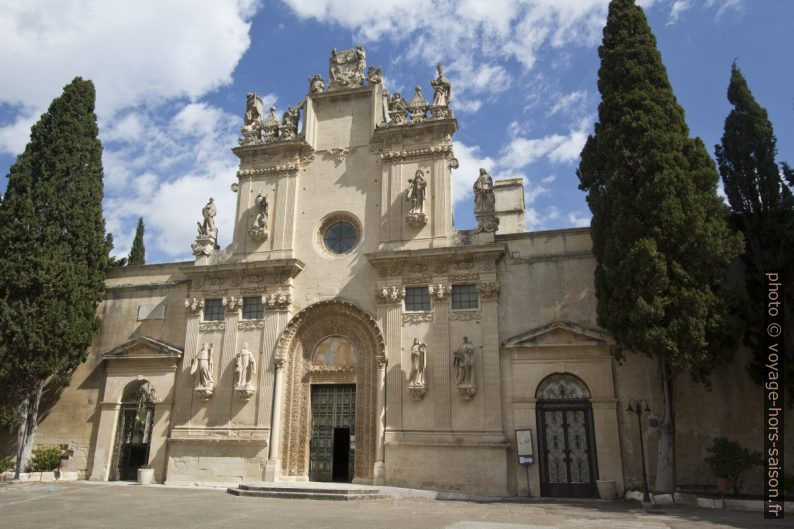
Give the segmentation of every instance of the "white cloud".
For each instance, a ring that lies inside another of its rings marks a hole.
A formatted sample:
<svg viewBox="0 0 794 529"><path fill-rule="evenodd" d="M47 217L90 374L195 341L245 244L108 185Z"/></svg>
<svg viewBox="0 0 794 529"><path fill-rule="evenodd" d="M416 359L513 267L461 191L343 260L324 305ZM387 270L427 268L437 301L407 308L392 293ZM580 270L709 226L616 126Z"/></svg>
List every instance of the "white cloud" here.
<svg viewBox="0 0 794 529"><path fill-rule="evenodd" d="M37 110L37 116L74 76L92 79L97 87L97 111L100 117L109 117L122 109L143 104L149 105L179 97L196 98L231 81L231 75L249 44L250 18L259 4L254 0L176 0L165 2L154 0L140 0L133 2L99 2L87 0L64 0L56 3L43 0L7 1L0 13L0 68L0 102L23 105Z"/></svg>
<svg viewBox="0 0 794 529"><path fill-rule="evenodd" d="M556 100L546 114L549 117L557 114L561 114L567 116L573 116L578 118L586 106L588 94L586 90L579 90L566 94L556 94Z"/></svg>
<svg viewBox="0 0 794 529"><path fill-rule="evenodd" d="M568 214L568 219L569 223L576 227L589 227L592 215L590 214L583 214L578 211L573 211Z"/></svg>
<svg viewBox="0 0 794 529"><path fill-rule="evenodd" d="M683 12L691 8L691 0L674 0L674 1L670 9L670 14L669 19L667 24L672 25L676 23L680 17Z"/></svg>
<svg viewBox="0 0 794 529"><path fill-rule="evenodd" d="M501 164L508 168L519 169L531 164L545 157L555 163L569 163L575 161L579 156L591 128L592 119L586 118L581 121L565 135L555 133L539 138L514 137L502 151L502 159Z"/></svg>

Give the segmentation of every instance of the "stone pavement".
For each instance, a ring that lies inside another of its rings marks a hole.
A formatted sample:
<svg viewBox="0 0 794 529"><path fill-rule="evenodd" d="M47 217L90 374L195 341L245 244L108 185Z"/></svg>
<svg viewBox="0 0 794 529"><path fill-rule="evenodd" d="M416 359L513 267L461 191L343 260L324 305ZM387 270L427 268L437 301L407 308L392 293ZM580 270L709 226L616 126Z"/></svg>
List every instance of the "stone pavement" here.
<svg viewBox="0 0 794 529"><path fill-rule="evenodd" d="M408 492L388 499L358 502L336 502L235 497L218 488L182 488L159 485L141 486L127 483L85 482L65 483L21 483L0 485L0 527L19 529L133 529L149 528L188 529L220 528L225 529L266 528L386 529L637 529L794 527L794 520L765 522L759 513L708 510L675 506L665 509L664 513L646 514L635 500L607 502L594 500L552 501L545 499L486 503L470 501L435 500Z"/></svg>

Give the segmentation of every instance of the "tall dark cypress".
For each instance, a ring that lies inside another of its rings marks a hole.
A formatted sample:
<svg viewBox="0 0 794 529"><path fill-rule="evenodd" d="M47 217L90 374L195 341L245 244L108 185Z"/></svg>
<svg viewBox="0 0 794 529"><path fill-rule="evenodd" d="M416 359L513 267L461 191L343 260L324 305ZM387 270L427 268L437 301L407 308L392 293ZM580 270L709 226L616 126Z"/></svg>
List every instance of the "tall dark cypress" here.
<svg viewBox="0 0 794 529"><path fill-rule="evenodd" d="M736 224L746 237L747 244L743 259L745 264L746 308L743 317L747 323L744 340L754 354L748 370L755 381L762 383L765 378L764 317L767 293L764 272L777 271L784 274L785 301L784 308L786 359L784 363L786 391L789 402L794 403L794 287L790 285L794 277L794 200L790 186L794 181L794 170L784 162L779 164L775 160L777 153L776 138L766 110L758 104L739 68L733 63L727 95L733 109L726 118L722 141L715 148L720 173Z"/></svg>
<svg viewBox="0 0 794 529"><path fill-rule="evenodd" d="M135 234L130 253L127 262L129 266L145 265L145 260L144 231L144 225L143 218L140 217L137 225Z"/></svg>
<svg viewBox="0 0 794 529"><path fill-rule="evenodd" d="M616 338L618 359L627 351L646 354L657 360L660 377L660 438L655 490L673 492L675 485L675 380L685 371L702 380L716 365L730 358L735 350L735 335L729 322L722 293L723 274L742 249L741 237L726 224L727 209L717 194L718 174L700 138L691 139L682 109L674 95L654 37L641 8L632 0L612 0L599 53L601 61L598 85L602 98L599 108L599 119L581 154L578 175L592 213L591 231L596 262L595 279L598 323Z"/></svg>
<svg viewBox="0 0 794 529"><path fill-rule="evenodd" d="M47 384L67 384L70 372L85 359L87 349L101 323L95 312L103 291L108 249L102 212L103 183L102 152L94 110L95 90L91 81L75 78L32 128L30 141L10 170L7 191L0 208L0 325L0 363L4 364L3 385L7 404L16 405L18 428L17 472L24 471L34 440L42 391Z"/></svg>

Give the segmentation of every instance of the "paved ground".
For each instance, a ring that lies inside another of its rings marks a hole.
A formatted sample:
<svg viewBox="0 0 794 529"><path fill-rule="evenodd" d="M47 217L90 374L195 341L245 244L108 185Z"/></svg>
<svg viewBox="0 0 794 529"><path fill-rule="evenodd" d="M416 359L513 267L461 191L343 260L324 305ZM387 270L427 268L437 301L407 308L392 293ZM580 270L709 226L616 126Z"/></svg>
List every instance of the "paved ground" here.
<svg viewBox="0 0 794 529"><path fill-rule="evenodd" d="M151 528L196 529L292 528L357 529L393 528L400 529L575 529L650 529L794 527L794 519L783 522L765 522L760 513L717 511L678 507L668 508L661 514L648 514L633 501L603 502L595 500L563 501L533 500L526 503L478 503L467 501L441 501L418 497L399 497L383 500L359 502L340 502L234 497L219 489L179 488L84 482L70 483L21 483L0 485L0 528L147 529Z"/></svg>

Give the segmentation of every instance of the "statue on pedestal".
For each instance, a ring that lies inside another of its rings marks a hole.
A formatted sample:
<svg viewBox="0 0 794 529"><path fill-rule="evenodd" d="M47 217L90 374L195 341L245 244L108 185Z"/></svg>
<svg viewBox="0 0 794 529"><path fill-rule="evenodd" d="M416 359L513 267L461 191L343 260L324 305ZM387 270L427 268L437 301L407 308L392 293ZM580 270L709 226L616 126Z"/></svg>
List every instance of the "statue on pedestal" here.
<svg viewBox="0 0 794 529"><path fill-rule="evenodd" d="M241 145L246 145L256 143L260 137L263 114L263 100L255 93L248 93L246 97L247 98L246 109L244 116L244 123L241 130L242 138L240 141Z"/></svg>
<svg viewBox="0 0 794 529"><path fill-rule="evenodd" d="M414 399L421 399L427 391L427 385L425 379L425 374L427 347L426 343L420 343L418 339L414 338L413 344L411 348L411 370L408 382L408 388Z"/></svg>
<svg viewBox="0 0 794 529"><path fill-rule="evenodd" d="M234 389L240 398L247 400L254 394L253 375L256 374L256 362L254 354L248 348L248 344L244 343L240 352L236 354L235 371L235 382Z"/></svg>
<svg viewBox="0 0 794 529"><path fill-rule="evenodd" d="M463 343L453 354L453 365L456 371L455 379L458 391L464 399L471 399L476 392L477 388L474 378L474 345L464 335Z"/></svg>
<svg viewBox="0 0 794 529"><path fill-rule="evenodd" d="M209 344L205 342L200 350L194 358L191 367L191 374L197 375L197 385L195 388L196 393L205 400L212 396L214 388L214 381L212 375L214 370L213 357L213 348L214 344Z"/></svg>
<svg viewBox="0 0 794 529"><path fill-rule="evenodd" d="M250 237L258 241L263 241L267 240L269 233L267 228L268 216L268 210L269 206L266 197L260 192L256 197L255 202L257 209L257 215L253 224L248 232Z"/></svg>
<svg viewBox="0 0 794 529"><path fill-rule="evenodd" d="M423 171L417 170L414 178L408 180L409 186L406 192L406 200L410 201L411 205L408 216L406 219L409 225L416 227L420 227L427 223L427 217L424 212L424 204L426 196L426 188L427 184L423 176Z"/></svg>
<svg viewBox="0 0 794 529"><path fill-rule="evenodd" d="M191 247L195 256L205 255L211 255L216 248L217 236L217 228L214 219L217 213L217 209L214 203L214 199L210 198L208 202L202 210L203 222L197 224L198 228L198 232L195 243Z"/></svg>
<svg viewBox="0 0 794 529"><path fill-rule="evenodd" d="M499 220L495 212L495 203L493 179L484 168L481 168L479 177L475 182L473 187L475 206L474 211L478 224L475 233L488 232L494 232L498 230Z"/></svg>
<svg viewBox="0 0 794 529"><path fill-rule="evenodd" d="M440 62L437 66L438 76L435 80L431 81L431 85L434 90L434 96L432 104L433 107L448 107L452 97L452 86L449 80L444 75L443 66Z"/></svg>
<svg viewBox="0 0 794 529"><path fill-rule="evenodd" d="M309 94L321 93L325 91L325 85L323 77L319 74L317 74L313 77L308 77L309 85Z"/></svg>

